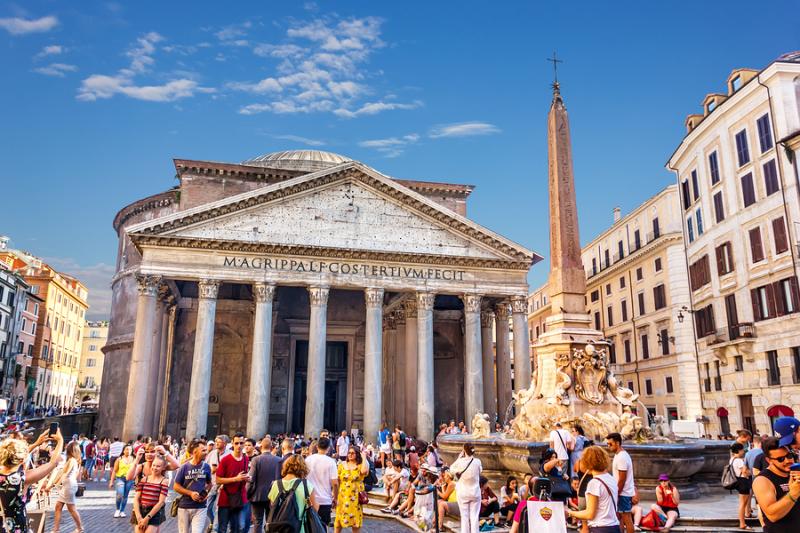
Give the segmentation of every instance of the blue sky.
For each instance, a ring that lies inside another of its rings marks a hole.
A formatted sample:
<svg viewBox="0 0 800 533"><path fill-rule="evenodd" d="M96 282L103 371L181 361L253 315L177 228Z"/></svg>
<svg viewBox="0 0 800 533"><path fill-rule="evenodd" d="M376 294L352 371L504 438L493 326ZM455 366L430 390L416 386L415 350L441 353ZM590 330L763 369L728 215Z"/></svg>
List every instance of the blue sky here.
<svg viewBox="0 0 800 533"><path fill-rule="evenodd" d="M0 3L0 117L0 180L4 207L0 233L12 237L12 245L46 258L86 281L92 292L93 318L107 313L117 243L111 225L115 212L132 201L175 185L172 157L235 162L280 149L315 148L346 154L395 177L476 184L467 212L472 219L546 256L548 251L546 117L551 95L552 67L545 59L555 50L565 61L558 72L571 120L581 236L584 243L610 224L616 204L626 212L673 181L662 166L684 135L683 122L709 92L723 91L726 77L734 67L762 68L781 53L800 48L795 2L771 1L768 12L752 2L705 3L575 2L229 2L52 2ZM531 270L532 288L547 280L547 260Z"/></svg>

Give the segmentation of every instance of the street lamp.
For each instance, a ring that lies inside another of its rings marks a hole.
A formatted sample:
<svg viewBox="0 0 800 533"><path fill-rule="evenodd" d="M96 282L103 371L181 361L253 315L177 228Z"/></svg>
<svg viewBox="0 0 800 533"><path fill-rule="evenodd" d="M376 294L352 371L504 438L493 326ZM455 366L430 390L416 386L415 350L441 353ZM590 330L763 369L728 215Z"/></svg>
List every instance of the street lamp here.
<svg viewBox="0 0 800 533"><path fill-rule="evenodd" d="M677 317L679 322L679 323L683 323L684 319L684 315L683 313L684 311L688 313L694 313L695 311L690 309L686 306L685 305L680 308L680 309Z"/></svg>

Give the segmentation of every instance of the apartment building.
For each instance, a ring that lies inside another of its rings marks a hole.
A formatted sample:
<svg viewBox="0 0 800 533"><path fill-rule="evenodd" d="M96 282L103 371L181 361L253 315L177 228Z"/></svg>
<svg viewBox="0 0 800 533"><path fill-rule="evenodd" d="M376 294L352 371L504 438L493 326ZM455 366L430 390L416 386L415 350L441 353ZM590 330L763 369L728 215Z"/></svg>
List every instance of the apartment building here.
<svg viewBox="0 0 800 533"><path fill-rule="evenodd" d="M84 328L79 373L75 399L76 403L84 404L98 401L102 379L104 361L103 346L107 343L109 325L109 321L87 321Z"/></svg>

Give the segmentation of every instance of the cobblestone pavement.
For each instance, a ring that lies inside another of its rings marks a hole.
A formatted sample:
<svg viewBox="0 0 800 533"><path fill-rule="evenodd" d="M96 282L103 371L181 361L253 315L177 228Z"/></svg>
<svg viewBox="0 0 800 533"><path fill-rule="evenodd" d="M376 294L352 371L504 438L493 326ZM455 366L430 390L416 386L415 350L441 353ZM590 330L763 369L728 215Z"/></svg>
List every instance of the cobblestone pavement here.
<svg viewBox="0 0 800 533"><path fill-rule="evenodd" d="M108 489L107 483L97 483L89 482L84 496L77 499L77 507L86 533L132 533L132 527L129 522L133 497L132 493L126 510L127 518L113 518L115 497L113 490ZM379 533L402 532L413 531L394 521L366 518L362 531ZM65 533L72 533L75 529L75 524L65 507L61 521L60 532ZM169 516L167 520L161 528L161 533L178 533L177 521ZM48 509L46 526L43 532L48 533L52 532L53 522L53 505L55 501L55 495L53 495ZM37 505L31 502L30 509L35 510Z"/></svg>

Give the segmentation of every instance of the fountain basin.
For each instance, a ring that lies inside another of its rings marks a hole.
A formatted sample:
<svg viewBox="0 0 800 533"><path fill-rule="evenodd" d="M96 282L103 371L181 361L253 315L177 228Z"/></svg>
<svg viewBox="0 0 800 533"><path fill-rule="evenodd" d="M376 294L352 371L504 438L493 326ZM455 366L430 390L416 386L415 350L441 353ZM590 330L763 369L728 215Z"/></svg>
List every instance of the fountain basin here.
<svg viewBox="0 0 800 533"><path fill-rule="evenodd" d="M694 499L700 497L700 486L691 478L703 469L705 463L704 454L707 444L703 442L686 440L681 442L636 444L632 442L624 442L624 447L630 454L633 462L636 484L643 498L649 498L658 483L658 475L666 473L681 492L681 497L685 499ZM450 463L456 459L464 444L469 443L475 447L475 456L481 460L484 475L489 479L493 487L504 484L508 475L513 475L521 480L525 474L534 474L538 472L540 453L550 445L544 442L532 442L514 439L500 434L493 434L486 438L476 438L470 435L444 435L437 438L441 456Z"/></svg>

